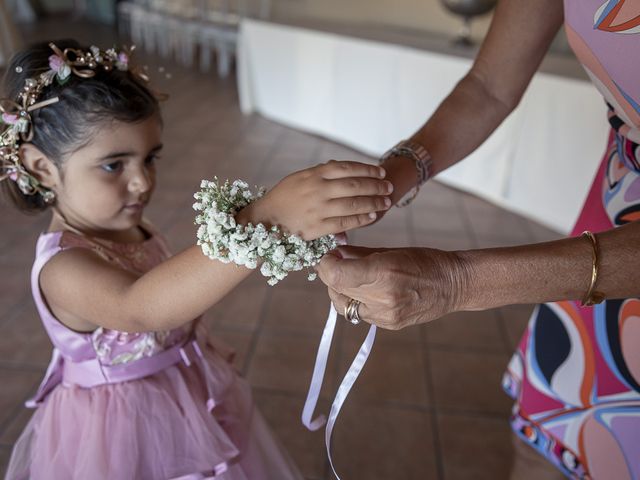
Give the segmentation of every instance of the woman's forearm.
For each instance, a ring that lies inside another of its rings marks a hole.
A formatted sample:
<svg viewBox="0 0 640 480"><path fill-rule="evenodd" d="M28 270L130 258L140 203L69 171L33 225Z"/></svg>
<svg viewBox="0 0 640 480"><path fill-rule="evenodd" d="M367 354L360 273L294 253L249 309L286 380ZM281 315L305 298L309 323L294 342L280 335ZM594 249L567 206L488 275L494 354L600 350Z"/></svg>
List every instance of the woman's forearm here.
<svg viewBox="0 0 640 480"><path fill-rule="evenodd" d="M485 141L509 114L515 106L506 104L490 94L472 70L459 82L451 93L442 103L422 128L411 137L426 148L432 157L433 167L432 175L437 174L466 157ZM395 203L411 188L416 185L416 169L413 160L403 157L391 157L383 165L387 173L387 178L395 185L392 199Z"/></svg>
<svg viewBox="0 0 640 480"><path fill-rule="evenodd" d="M588 239L581 236L551 242L522 246L456 252L462 261L465 291L461 298L461 310L476 310L492 308L510 304L537 303L565 300L582 300L590 286L592 267L592 246ZM599 255L599 272L595 289L604 294L606 299L640 297L640 222L635 222L618 228L597 234Z"/></svg>
<svg viewBox="0 0 640 480"><path fill-rule="evenodd" d="M563 22L563 3L556 0L539 0L535 2L526 2L518 0L501 0L498 4L488 33L469 73L462 79L429 119L412 137L431 153L435 175L466 157L485 141L517 105L553 39ZM413 161L402 157L390 158L384 165L395 188L393 200L397 201L415 184L417 175Z"/></svg>

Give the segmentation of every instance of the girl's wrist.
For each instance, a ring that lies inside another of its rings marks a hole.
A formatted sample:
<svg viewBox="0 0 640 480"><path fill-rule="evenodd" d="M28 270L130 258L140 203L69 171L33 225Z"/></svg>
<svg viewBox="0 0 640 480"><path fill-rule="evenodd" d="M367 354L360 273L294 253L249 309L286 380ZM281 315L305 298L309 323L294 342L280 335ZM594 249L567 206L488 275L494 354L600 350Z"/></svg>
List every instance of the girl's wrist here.
<svg viewBox="0 0 640 480"><path fill-rule="evenodd" d="M271 228L274 225L278 225L277 221L270 212L268 206L268 201L263 197L250 203L239 211L235 216L236 222L242 225L246 225L250 223L254 225L261 223L267 228Z"/></svg>

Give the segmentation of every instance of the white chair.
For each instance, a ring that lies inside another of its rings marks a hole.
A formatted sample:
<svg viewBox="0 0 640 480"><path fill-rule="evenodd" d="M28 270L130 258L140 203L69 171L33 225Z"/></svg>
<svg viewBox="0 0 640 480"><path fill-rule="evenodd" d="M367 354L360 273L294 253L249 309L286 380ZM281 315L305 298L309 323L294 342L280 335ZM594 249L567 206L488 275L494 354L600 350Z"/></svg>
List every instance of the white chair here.
<svg viewBox="0 0 640 480"><path fill-rule="evenodd" d="M270 7L270 0L257 0L259 4L248 5L249 0L133 0L120 3L118 7L118 16L121 35L129 35L134 43L140 46L150 53L157 53L165 58L174 57L182 66L192 67L197 48L199 48L199 64L202 71L210 71L212 56L216 55L218 76L225 77L229 75L236 50L239 26L242 18L248 16L268 18Z"/></svg>
<svg viewBox="0 0 640 480"><path fill-rule="evenodd" d="M121 38L132 38L132 19L135 10L140 8L136 3L127 1L117 3L117 18L118 32Z"/></svg>
<svg viewBox="0 0 640 480"><path fill-rule="evenodd" d="M199 30L200 64L201 71L210 71L212 55L215 51L217 62L217 72L220 77L227 77L230 73L232 61L236 50L238 30L241 19L249 14L247 0L202 0L202 16L203 20Z"/></svg>
<svg viewBox="0 0 640 480"><path fill-rule="evenodd" d="M217 61L217 72L220 77L224 78L229 75L231 68L231 64L236 50L238 33L237 28L222 25L208 24L202 24L199 29L200 63L200 67L202 71L206 72L210 70L212 53L215 52Z"/></svg>

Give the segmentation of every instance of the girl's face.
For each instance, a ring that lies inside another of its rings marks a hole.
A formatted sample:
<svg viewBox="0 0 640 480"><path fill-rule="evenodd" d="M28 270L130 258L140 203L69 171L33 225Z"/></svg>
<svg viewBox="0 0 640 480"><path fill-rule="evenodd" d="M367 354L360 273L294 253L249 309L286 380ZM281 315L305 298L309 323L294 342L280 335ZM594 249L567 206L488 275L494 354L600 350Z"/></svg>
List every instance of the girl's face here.
<svg viewBox="0 0 640 480"><path fill-rule="evenodd" d="M72 154L64 161L55 190L56 196L56 207L69 224L82 231L99 235L128 230L138 226L155 187L155 161L162 147L161 140L162 125L159 116L155 115L139 123L125 123L117 121L103 125L96 129L89 143Z"/></svg>

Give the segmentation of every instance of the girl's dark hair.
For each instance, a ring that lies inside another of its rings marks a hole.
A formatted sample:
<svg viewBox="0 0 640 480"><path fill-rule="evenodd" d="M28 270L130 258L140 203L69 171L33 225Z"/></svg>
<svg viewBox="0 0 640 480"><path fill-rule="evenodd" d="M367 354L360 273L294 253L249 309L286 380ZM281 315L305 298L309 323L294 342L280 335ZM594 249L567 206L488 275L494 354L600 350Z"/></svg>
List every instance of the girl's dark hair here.
<svg viewBox="0 0 640 480"><path fill-rule="evenodd" d="M66 156L89 143L91 135L100 124L113 120L133 123L145 120L159 111L158 100L142 81L128 71L113 70L106 72L99 66L94 77L87 79L71 74L64 85L59 85L56 81L44 88L37 102L58 96L59 101L31 112L33 136L31 143L41 151L60 168ZM27 78L34 78L49 69L49 57L54 53L47 42L35 44L13 56L4 77L2 97L16 100ZM25 212L37 212L47 208L40 194L24 195L13 181L0 181L3 190L16 206ZM89 47L69 39L52 42L61 50L70 48L88 51Z"/></svg>

